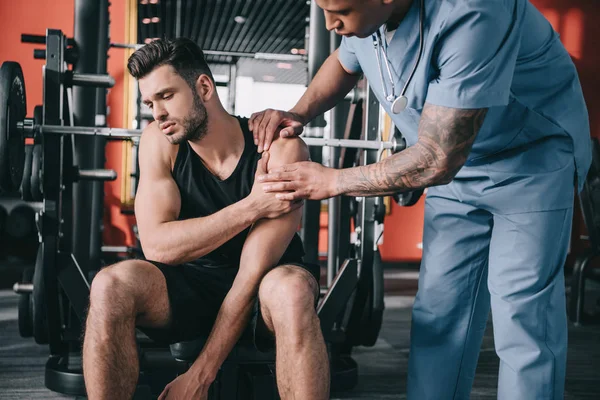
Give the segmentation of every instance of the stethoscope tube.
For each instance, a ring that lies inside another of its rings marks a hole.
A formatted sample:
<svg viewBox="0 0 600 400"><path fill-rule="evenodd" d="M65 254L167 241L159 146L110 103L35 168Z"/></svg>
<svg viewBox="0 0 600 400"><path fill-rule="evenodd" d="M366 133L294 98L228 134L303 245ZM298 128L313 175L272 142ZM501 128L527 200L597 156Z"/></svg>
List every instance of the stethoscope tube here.
<svg viewBox="0 0 600 400"><path fill-rule="evenodd" d="M409 84L413 78L422 57L424 42L424 0L420 0L419 19L419 47L417 59L401 92L399 97L396 98L395 91L395 85L386 52L383 46L383 43L379 29L377 31L372 37L377 60L383 93L386 100L392 103L391 109L394 114L398 114L403 111L406 107L408 100L406 96L406 92ZM381 50L388 75L391 85L391 94L387 93L386 87L381 66L381 59L379 54L380 50Z"/></svg>

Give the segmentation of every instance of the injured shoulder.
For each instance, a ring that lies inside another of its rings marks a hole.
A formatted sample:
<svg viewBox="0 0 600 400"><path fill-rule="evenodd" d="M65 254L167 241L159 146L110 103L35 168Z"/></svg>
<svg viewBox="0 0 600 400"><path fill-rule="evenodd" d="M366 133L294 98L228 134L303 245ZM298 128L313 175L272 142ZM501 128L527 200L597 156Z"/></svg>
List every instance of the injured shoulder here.
<svg viewBox="0 0 600 400"><path fill-rule="evenodd" d="M268 151L269 153L269 161L266 169L270 170L288 164L296 162L309 160L310 156L308 147L302 139L298 137L292 137L290 138L278 138L272 143Z"/></svg>

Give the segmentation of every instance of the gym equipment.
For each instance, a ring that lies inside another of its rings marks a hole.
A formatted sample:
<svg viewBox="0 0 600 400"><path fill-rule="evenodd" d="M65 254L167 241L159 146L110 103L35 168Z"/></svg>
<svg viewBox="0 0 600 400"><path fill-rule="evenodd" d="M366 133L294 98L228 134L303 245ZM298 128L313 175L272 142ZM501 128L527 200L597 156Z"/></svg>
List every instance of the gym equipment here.
<svg viewBox="0 0 600 400"><path fill-rule="evenodd" d="M6 111L4 118L0 115L0 163L0 190L7 192L13 191L18 187L15 182L19 182L24 199L41 200L40 193L44 190L40 186L44 153L42 146L43 141L41 135L36 138L33 134L25 136L23 126L22 110L26 108L25 98L21 91L25 89L20 64L12 62L6 62L2 64L0 84L0 109ZM72 166L62 173L71 181L86 180L116 180L116 172L112 170L79 170L76 166ZM34 138L35 144L32 150L30 174L32 183L22 185L25 168L29 171L27 164L25 137ZM96 128L74 128L62 126L56 126L55 133L64 134L85 134ZM38 116L28 121L29 127L40 126L32 123L40 117ZM140 130L133 135L138 136L142 134ZM129 135L122 132L120 138ZM23 192L29 188L31 194ZM5 83L10 81L10 85Z"/></svg>
<svg viewBox="0 0 600 400"><path fill-rule="evenodd" d="M597 138L591 138L592 152L592 163L582 190L579 194L579 199L583 217L587 230L590 243L590 248L575 260L572 276L571 292L569 302L569 318L577 325L582 325L586 323L596 322L600 322L600 316L593 316L584 311L585 299L585 287L586 279L594 278L600 281L600 275L597 270L590 268L592 261L600 255L600 144Z"/></svg>
<svg viewBox="0 0 600 400"><path fill-rule="evenodd" d="M20 337L21 336L25 338L33 336L33 299L30 292L24 290L19 296L18 311L18 320ZM33 290L32 283L34 272L34 268L29 267L24 269L22 277L22 285L29 285L32 291ZM15 290L19 290L19 287L14 287Z"/></svg>
<svg viewBox="0 0 600 400"><path fill-rule="evenodd" d="M6 233L12 238L17 240L25 238L32 235L36 229L35 224L35 211L28 205L22 204L14 207L9 214L6 221Z"/></svg>
<svg viewBox="0 0 600 400"><path fill-rule="evenodd" d="M29 186L30 190L31 199L34 201L42 201L43 197L43 188L42 184L43 176L42 168L43 164L43 150L41 144L34 144L32 151L32 163L30 181L31 181Z"/></svg>
<svg viewBox="0 0 600 400"><path fill-rule="evenodd" d="M261 53L230 52L226 51L208 50L203 50L204 55L222 56L240 58L251 58L263 60L282 61L305 61L308 57L305 55L283 54ZM129 49L136 50L143 47L143 44L110 43L110 47L114 48Z"/></svg>
<svg viewBox="0 0 600 400"><path fill-rule="evenodd" d="M24 171L22 180L20 188L21 198L26 201L32 201L31 190L30 186L31 184L31 177L32 159L33 145L26 145L25 150L25 154Z"/></svg>
<svg viewBox="0 0 600 400"><path fill-rule="evenodd" d="M392 197L396 203L400 206L406 207L415 205L424 193L424 189L418 189L412 191L400 193L396 193L392 195Z"/></svg>
<svg viewBox="0 0 600 400"><path fill-rule="evenodd" d="M142 131L138 130L118 128L76 127L44 125L38 126L34 125L27 119L22 122L18 122L17 132L15 134L20 130L23 137L34 137L39 134L54 134L95 135L118 139L127 139L141 136ZM389 149L396 153L401 145L394 139L388 142L378 141L368 141L303 137L302 138L308 146L320 146L363 149L370 150L380 150Z"/></svg>
<svg viewBox="0 0 600 400"><path fill-rule="evenodd" d="M46 364L45 383L49 389L66 394L84 394L80 367L71 365L72 352L77 352L89 296L89 283L72 252L72 199L73 183L80 179L107 180L116 178L116 172L108 170L79 170L73 163L72 135L41 135L33 139L31 178L30 188L32 197L43 201L36 220L40 243L31 283L15 285L15 291L19 293L29 293L32 299L32 312L23 317L23 321L32 320L32 334L38 344L49 344L50 356ZM59 30L48 30L46 59L43 87L43 108L37 108L34 117L35 121L63 125L64 116L70 114L65 94L64 70L67 66L64 60L65 38ZM2 97L2 107L19 108L24 103L14 96L9 99ZM1 131L4 135L18 138L20 148L24 150L24 137L18 134L14 136L13 124ZM13 72L13 80L17 82L23 78ZM8 161L3 152L2 162Z"/></svg>
<svg viewBox="0 0 600 400"><path fill-rule="evenodd" d="M15 62L4 62L0 70L0 127L0 171L0 192L10 192L18 189L22 180L25 157L24 145L24 141L20 135L15 135L17 123L25 117L27 108L26 105L26 97L23 74L22 70L19 64Z"/></svg>
<svg viewBox="0 0 600 400"><path fill-rule="evenodd" d="M4 207L0 206L0 237L4 235L6 223L7 215L8 215L7 211Z"/></svg>
<svg viewBox="0 0 600 400"><path fill-rule="evenodd" d="M356 199L358 204L355 222L357 237L355 244L357 256L359 260L359 278L352 307L349 313L346 330L347 336L344 346L355 346L360 345L373 346L381 328L384 307L383 276L381 264L376 257L378 253L377 242L375 235L383 221L382 214L377 212L379 208L385 216L385 210L382 197L365 197ZM365 101L364 116L366 123L364 141L379 140L380 129L371 127L379 127L379 105L372 90L368 87ZM379 155L376 151L368 151L363 155L362 164L367 165L378 161Z"/></svg>

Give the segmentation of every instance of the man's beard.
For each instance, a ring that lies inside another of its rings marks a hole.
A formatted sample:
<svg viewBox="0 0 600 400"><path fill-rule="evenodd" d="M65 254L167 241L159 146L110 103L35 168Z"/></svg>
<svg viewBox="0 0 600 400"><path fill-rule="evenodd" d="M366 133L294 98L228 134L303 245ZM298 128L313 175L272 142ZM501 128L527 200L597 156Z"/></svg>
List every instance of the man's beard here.
<svg viewBox="0 0 600 400"><path fill-rule="evenodd" d="M172 144L180 144L186 141L197 141L203 138L207 134L208 121L208 117L206 109L199 96L195 94L193 107L189 115L182 120L184 121L175 121L183 127L183 134L170 136L169 139Z"/></svg>

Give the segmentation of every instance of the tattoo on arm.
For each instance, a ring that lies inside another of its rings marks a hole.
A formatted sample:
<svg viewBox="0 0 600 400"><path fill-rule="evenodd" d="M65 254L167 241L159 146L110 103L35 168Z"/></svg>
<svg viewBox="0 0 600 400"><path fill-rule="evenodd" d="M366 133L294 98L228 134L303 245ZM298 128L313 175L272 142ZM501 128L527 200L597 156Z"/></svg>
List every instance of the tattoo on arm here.
<svg viewBox="0 0 600 400"><path fill-rule="evenodd" d="M416 144L375 164L342 170L339 175L337 186L339 193L354 196L379 196L418 189L450 182L465 162L488 109L456 109L426 104L423 110L419 127L419 137Z"/></svg>

